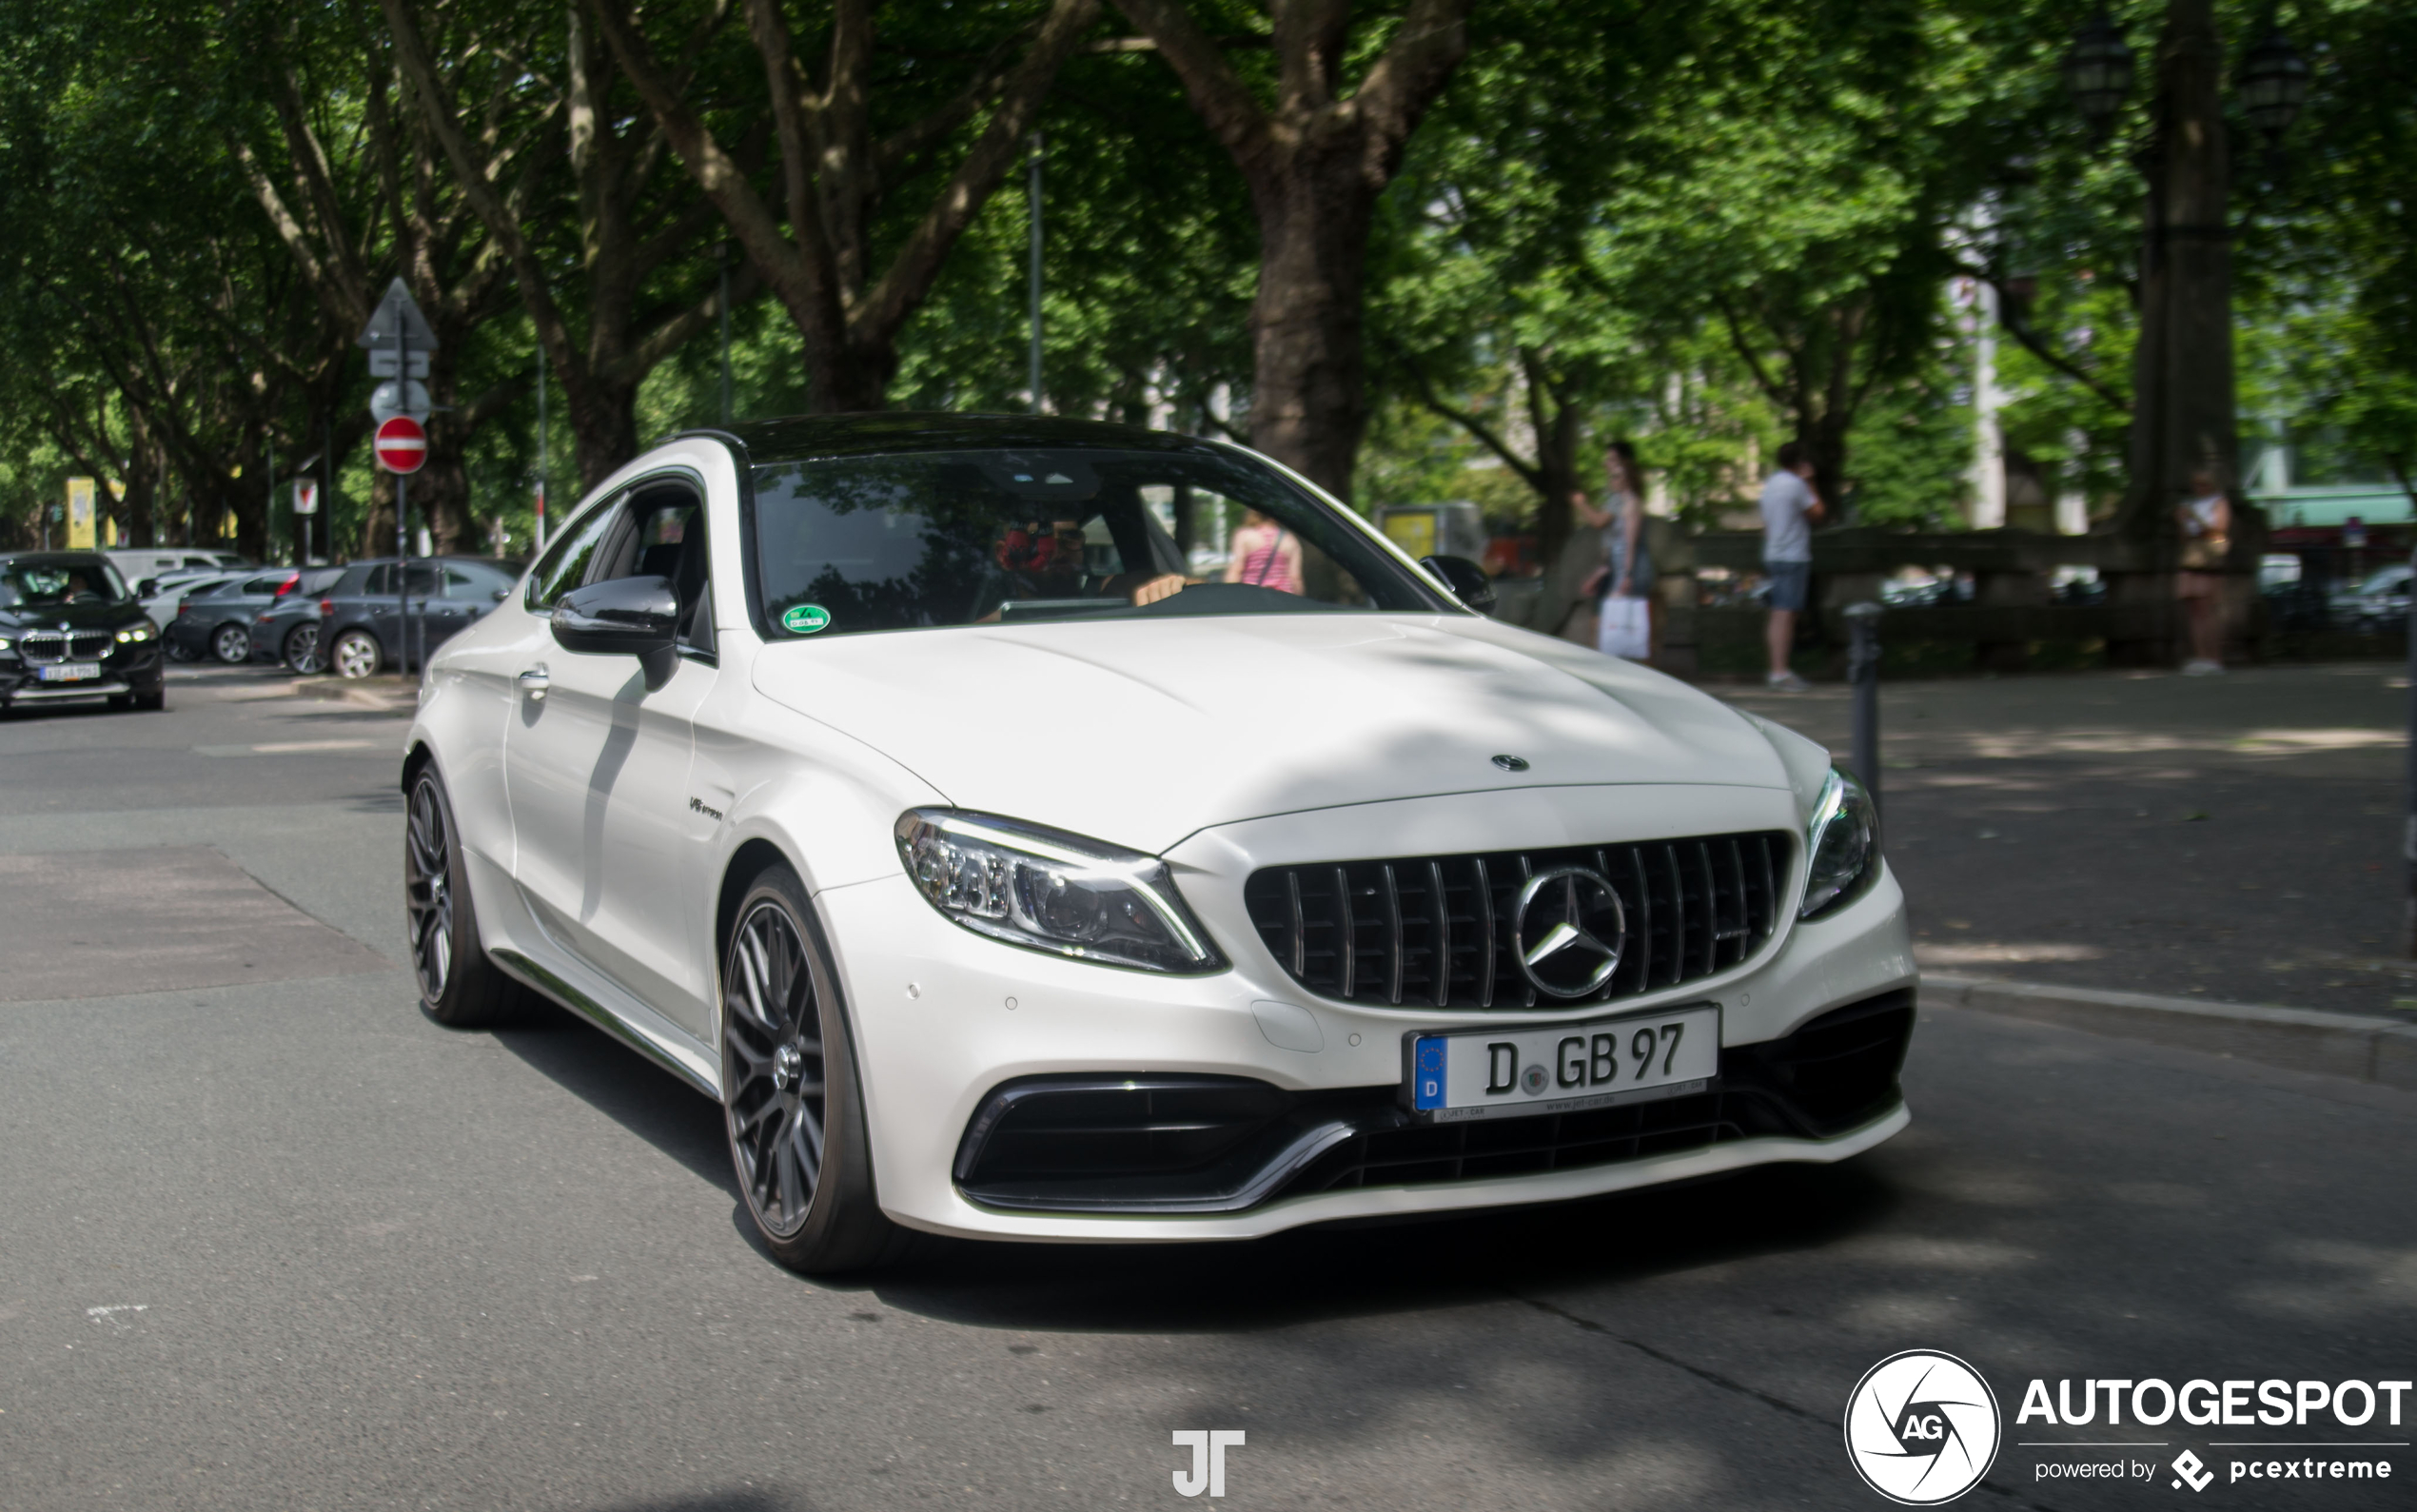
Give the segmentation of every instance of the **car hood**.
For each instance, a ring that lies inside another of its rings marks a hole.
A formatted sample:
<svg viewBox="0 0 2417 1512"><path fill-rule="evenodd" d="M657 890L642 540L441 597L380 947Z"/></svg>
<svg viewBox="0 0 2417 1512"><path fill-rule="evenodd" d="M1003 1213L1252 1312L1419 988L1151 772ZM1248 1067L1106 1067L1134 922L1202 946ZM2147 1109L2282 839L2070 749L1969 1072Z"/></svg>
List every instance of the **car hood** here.
<svg viewBox="0 0 2417 1512"><path fill-rule="evenodd" d="M70 629L113 630L146 618L141 603L130 599L115 603L0 608L0 624L14 630L55 630L64 625Z"/></svg>
<svg viewBox="0 0 2417 1512"><path fill-rule="evenodd" d="M1566 643L1470 616L1306 614L987 626L776 642L756 658L752 677L765 697L875 747L966 809L998 813L1155 853L1209 825L1306 810L1456 793L1578 784L1673 783L1787 788L1790 778L1770 743L1736 711L1670 678ZM1497 755L1524 760L1525 770L1504 770Z"/></svg>

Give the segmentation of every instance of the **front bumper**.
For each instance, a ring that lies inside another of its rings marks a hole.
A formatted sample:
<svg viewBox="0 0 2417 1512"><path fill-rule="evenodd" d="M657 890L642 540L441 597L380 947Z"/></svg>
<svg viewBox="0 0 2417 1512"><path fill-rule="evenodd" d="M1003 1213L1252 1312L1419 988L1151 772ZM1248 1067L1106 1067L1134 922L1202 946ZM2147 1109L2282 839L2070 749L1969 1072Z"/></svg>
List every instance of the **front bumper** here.
<svg viewBox="0 0 2417 1512"><path fill-rule="evenodd" d="M165 658L157 640L115 652L101 660L99 677L73 682L54 683L41 681L39 668L11 657L0 662L0 707L157 693L165 684Z"/></svg>
<svg viewBox="0 0 2417 1512"><path fill-rule="evenodd" d="M899 1223L932 1232L998 1239L1129 1242L1251 1238L1322 1221L1566 1200L1779 1161L1829 1162L1861 1152L1904 1128L1908 1114L1892 1093L1824 1125L1762 1115L1748 1109L1745 1063L1724 1054L1720 1109L1647 1103L1644 1117L1719 1126L1709 1139L1659 1127L1600 1130L1602 1143L1628 1140L1611 1158L1580 1165L1486 1162L1493 1150L1434 1152L1419 1145L1433 1130L1394 1127L1387 1098L1401 1079L1404 1032L1483 1027L1499 1014L1337 1003L1304 992L1261 948L1240 906L1240 875L1197 846L1170 852L1185 893L1235 964L1213 976L1166 977L1065 960L985 939L940 918L901 874L817 893L850 1008L882 1208ZM1035 1078L1146 1076L1244 1079L1283 1100L1271 1126L1294 1132L1340 1122L1342 1132L1267 1180L1274 1157L1234 1174L1247 1198L1148 1211L1032 1208L1034 1193L986 1183L967 1157L967 1135L999 1090ZM1684 986L1569 1011L1570 1020L1707 1000L1721 1003L1724 1047L1731 1051L1781 1040L1821 1014L1915 985L1901 891L1886 871L1859 898L1828 918L1786 930L1778 943L1733 968ZM1697 818L1685 795L1664 790L1655 807L1678 834L1793 823L1793 814L1739 813L1743 797L1733 790ZM1444 850L1456 841L1420 834L1414 814L1350 815L1389 834L1403 850ZM1308 854L1379 854L1340 839L1319 815L1290 820ZM1245 835L1254 866L1306 858ZM1459 1160L1458 1173L1407 1170L1418 1160ZM1511 1119L1481 1138L1537 1139ZM1480 795L1389 808L1485 806ZM1513 833L1481 818L1482 833Z"/></svg>

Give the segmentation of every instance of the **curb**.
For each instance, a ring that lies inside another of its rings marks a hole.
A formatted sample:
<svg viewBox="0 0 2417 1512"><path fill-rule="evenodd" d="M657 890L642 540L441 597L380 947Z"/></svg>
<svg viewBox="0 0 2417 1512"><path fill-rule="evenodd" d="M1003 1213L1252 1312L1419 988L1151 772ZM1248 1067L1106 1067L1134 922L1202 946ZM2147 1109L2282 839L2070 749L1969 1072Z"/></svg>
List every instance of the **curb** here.
<svg viewBox="0 0 2417 1512"><path fill-rule="evenodd" d="M1966 1008L2185 1049L2254 1060L2290 1070L2340 1076L2396 1089L2417 1090L2417 1026L2393 1019L2276 1006L2209 1002L2155 995L1925 972L1919 985L1922 1000L1936 1005Z"/></svg>
<svg viewBox="0 0 2417 1512"><path fill-rule="evenodd" d="M295 689L302 696L330 701L341 701L383 713L411 713L416 707L416 689L396 679L381 679L365 683L348 683L333 677L316 677L296 679Z"/></svg>

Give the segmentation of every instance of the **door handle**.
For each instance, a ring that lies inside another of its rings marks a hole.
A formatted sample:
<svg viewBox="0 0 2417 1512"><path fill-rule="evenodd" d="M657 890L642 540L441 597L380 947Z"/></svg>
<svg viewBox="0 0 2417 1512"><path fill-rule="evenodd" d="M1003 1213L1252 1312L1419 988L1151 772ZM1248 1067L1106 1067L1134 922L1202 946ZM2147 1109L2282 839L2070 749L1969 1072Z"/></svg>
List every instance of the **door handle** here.
<svg viewBox="0 0 2417 1512"><path fill-rule="evenodd" d="M521 691L528 696L531 701L540 701L545 697L550 685L550 677L546 668L540 666L524 671L518 676L517 684Z"/></svg>

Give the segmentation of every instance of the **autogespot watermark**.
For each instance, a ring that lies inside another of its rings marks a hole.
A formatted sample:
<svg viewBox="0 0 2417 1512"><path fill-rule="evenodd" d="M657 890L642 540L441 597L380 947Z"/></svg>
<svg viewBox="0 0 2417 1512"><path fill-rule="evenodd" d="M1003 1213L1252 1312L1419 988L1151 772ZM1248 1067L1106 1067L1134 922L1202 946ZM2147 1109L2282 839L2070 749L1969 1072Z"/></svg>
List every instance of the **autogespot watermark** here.
<svg viewBox="0 0 2417 1512"><path fill-rule="evenodd" d="M1197 1497L1205 1491L1211 1499L1225 1496L1226 1450L1245 1444L1245 1430L1175 1430L1171 1441L1177 1447L1188 1446L1192 1450L1189 1472L1179 1470L1172 1474L1173 1488L1183 1497Z"/></svg>
<svg viewBox="0 0 2417 1512"><path fill-rule="evenodd" d="M2030 1380L2014 1421L2015 1433L2091 1429L2093 1438L2018 1438L2012 1447L2031 1452L2030 1481L2123 1482L2164 1494L2198 1495L2220 1485L2261 1486L2277 1481L2369 1483L2393 1479L2394 1460L2386 1451L2411 1447L2397 1436L2413 1383L2404 1380L2190 1379L2177 1385L2162 1378ZM1865 1373L1850 1397L1844 1424L1850 1460L1868 1485L1891 1501L1909 1505L1935 1505L1955 1500L1983 1483L2005 1431L1995 1396L1975 1369L1952 1354L1912 1349L1884 1360ZM2274 1436L2252 1439L2208 1438L2190 1443L2136 1436L2171 1425L2268 1430Z"/></svg>

